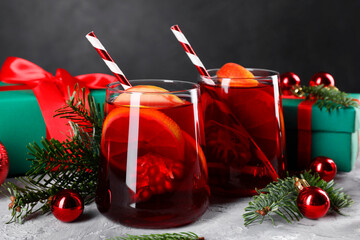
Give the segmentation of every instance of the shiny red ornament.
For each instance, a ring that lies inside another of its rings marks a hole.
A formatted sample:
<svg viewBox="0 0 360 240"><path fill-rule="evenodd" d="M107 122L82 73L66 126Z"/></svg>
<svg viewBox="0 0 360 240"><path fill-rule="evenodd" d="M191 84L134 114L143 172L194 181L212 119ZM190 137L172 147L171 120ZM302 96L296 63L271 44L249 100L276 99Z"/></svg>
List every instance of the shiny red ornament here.
<svg viewBox="0 0 360 240"><path fill-rule="evenodd" d="M8 154L3 144L0 141L0 187L2 183L4 183L5 180L8 174L9 168Z"/></svg>
<svg viewBox="0 0 360 240"><path fill-rule="evenodd" d="M326 192L320 188L318 187L311 186L309 187L304 187L300 192L297 198L297 204L298 208L303 215L308 218L313 219L317 219L323 217L327 212L330 206L330 200Z"/></svg>
<svg viewBox="0 0 360 240"><path fill-rule="evenodd" d="M324 156L321 156L314 158L311 164L310 165L310 169L314 172L318 173L321 179L322 179L328 182L334 178L337 172L337 167L334 161L334 160Z"/></svg>
<svg viewBox="0 0 360 240"><path fill-rule="evenodd" d="M294 86L300 86L300 80L299 76L292 72L287 72L280 75L280 87L283 95L288 96L293 95L291 91L291 90L293 87Z"/></svg>
<svg viewBox="0 0 360 240"><path fill-rule="evenodd" d="M311 86L317 86L322 84L325 86L323 87L335 86L335 81L332 75L328 73L324 72L319 72L315 74L311 77L309 84Z"/></svg>
<svg viewBox="0 0 360 240"><path fill-rule="evenodd" d="M84 203L83 199L80 194L72 190L68 189L59 192L55 195L52 197L51 204L51 210L54 216L59 220L65 222L71 222L75 220L82 214L84 207Z"/></svg>

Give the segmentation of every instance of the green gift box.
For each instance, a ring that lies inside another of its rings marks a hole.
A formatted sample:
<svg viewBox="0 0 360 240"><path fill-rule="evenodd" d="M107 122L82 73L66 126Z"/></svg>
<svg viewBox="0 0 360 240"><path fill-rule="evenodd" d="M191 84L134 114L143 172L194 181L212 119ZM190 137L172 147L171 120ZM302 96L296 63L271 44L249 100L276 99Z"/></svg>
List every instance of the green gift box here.
<svg viewBox="0 0 360 240"><path fill-rule="evenodd" d="M27 145L32 142L39 142L42 137L46 137L46 126L37 100L32 90L16 90L12 91L0 91L0 140L7 150L9 158L9 177L24 174L29 170L31 162L25 159L29 158ZM91 90L91 94L97 103L105 103L105 90ZM7 85L0 82L0 87Z"/></svg>
<svg viewBox="0 0 360 240"><path fill-rule="evenodd" d="M328 112L325 108L321 109L314 105L311 108L311 141L307 142L302 141L299 147L299 137L301 129L298 128L298 112L299 104L304 101L303 99L291 98L282 98L285 126L286 144L289 169L294 170L300 170L303 159L298 159L299 154L298 149L307 148L310 150L311 158L312 159L318 156L325 156L334 160L337 166L338 171L344 171L348 172L352 170L359 152L360 109L352 107L342 108ZM360 94L349 94L352 98L360 99Z"/></svg>

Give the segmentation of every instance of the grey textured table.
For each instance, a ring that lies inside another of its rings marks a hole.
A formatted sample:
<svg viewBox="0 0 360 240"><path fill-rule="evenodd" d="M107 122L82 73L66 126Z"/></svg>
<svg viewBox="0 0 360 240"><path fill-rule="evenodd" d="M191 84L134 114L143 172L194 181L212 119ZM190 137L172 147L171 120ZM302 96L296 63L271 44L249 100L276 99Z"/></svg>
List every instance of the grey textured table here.
<svg viewBox="0 0 360 240"><path fill-rule="evenodd" d="M351 173L338 173L335 180L338 187L343 187L345 191L351 195L355 202L352 207L343 211L349 216L344 216L332 214L326 216L318 220L303 219L299 222L289 224L282 220L277 221L277 225L274 227L270 221L265 221L262 225L256 224L244 228L242 216L250 198L244 198L232 202L222 203L218 200L213 202L206 213L195 223L182 227L173 229L157 230L141 229L131 228L114 223L107 219L98 212L95 203L85 207L84 213L76 222L70 223L65 223L58 221L55 217L50 214L37 217L27 221L23 224L4 224L10 219L10 213L8 210L9 199L2 196L0 199L0 239L50 239L54 240L63 239L105 239L116 236L121 236L125 234L144 234L168 232L174 232L191 231L205 237L206 240L255 239L289 240L302 239L310 240L313 239L319 240L326 239L360 239L360 161L358 160L355 167Z"/></svg>

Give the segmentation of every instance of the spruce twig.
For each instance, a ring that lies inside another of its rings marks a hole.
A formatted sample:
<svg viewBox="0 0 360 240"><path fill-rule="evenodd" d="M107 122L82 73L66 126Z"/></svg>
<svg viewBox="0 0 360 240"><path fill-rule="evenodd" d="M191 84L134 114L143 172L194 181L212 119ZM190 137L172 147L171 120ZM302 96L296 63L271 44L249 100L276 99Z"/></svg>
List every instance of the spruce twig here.
<svg viewBox="0 0 360 240"><path fill-rule="evenodd" d="M103 117L100 104L96 104L93 97L88 97L88 101L86 102L85 90L80 88L76 85L75 89L72 95L69 94L70 98L69 99L64 107L57 110L57 114L53 117L58 117L67 119L77 124L80 128L84 129L88 133L98 134L99 136L102 126ZM97 133L93 133L94 130Z"/></svg>
<svg viewBox="0 0 360 240"><path fill-rule="evenodd" d="M21 222L28 217L38 212L44 214L50 210L50 203L49 198L62 189L73 189L83 196L86 204L91 203L94 199L96 185L100 143L102 123L102 111L100 105L96 105L93 97L89 95L86 103L85 94L80 99L77 87L73 94L65 107L59 110L57 116L76 121L69 123L72 129L72 136L62 142L52 139L49 140L44 138L40 141L41 145L34 142L28 145L29 155L33 158L29 159L32 162L30 170L23 177L15 178L20 184L16 184L9 182L2 185L13 199L9 206L11 211L11 218L9 222ZM89 105L89 110L85 107Z"/></svg>
<svg viewBox="0 0 360 240"><path fill-rule="evenodd" d="M315 105L319 107L320 109L324 108L328 111L346 107L359 107L359 103L353 98L346 93L341 91L334 87L325 87L322 84L317 86L302 86L293 90L294 95L301 97L304 96L306 100L316 100Z"/></svg>
<svg viewBox="0 0 360 240"><path fill-rule="evenodd" d="M316 186L321 188L326 191L330 199L330 209L342 215L343 215L340 210L341 209L346 207L350 207L353 203L353 201L350 196L351 195L346 194L343 192L343 188L335 188L336 184L333 180L328 182L322 180L318 174L312 174L311 171L307 171L300 175L300 177L304 179L312 186Z"/></svg>
<svg viewBox="0 0 360 240"><path fill-rule="evenodd" d="M290 223L294 221L299 221L303 216L297 207L296 200L298 193L294 186L295 181L295 177L287 177L271 183L261 190L257 190L259 195L254 196L253 199L245 209L245 213L243 214L245 226L257 221L261 224L268 216L274 224L274 221L273 215L278 215L286 221ZM333 180L329 182L323 180L316 174L311 173L311 171L306 171L299 177L304 179L312 186L319 187L326 191L330 199L330 209L341 214L340 209L351 206L354 202L349 195L342 192L342 188L335 188L335 184Z"/></svg>

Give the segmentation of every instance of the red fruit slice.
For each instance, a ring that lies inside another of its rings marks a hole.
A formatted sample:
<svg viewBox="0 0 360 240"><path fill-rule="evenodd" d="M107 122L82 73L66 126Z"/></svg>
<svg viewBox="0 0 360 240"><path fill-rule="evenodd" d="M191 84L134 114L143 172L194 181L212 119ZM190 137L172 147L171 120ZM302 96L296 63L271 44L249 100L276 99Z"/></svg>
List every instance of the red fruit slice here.
<svg viewBox="0 0 360 240"><path fill-rule="evenodd" d="M133 196L135 202L145 201L149 199L152 195L161 194L168 192L172 192L175 187L177 182L183 178L185 171L184 162L164 157L160 155L151 153L147 153L137 159L137 172L136 179L132 180L136 182L136 192Z"/></svg>
<svg viewBox="0 0 360 240"><path fill-rule="evenodd" d="M146 93L139 96L140 100L140 106L157 107L166 107L179 105L184 104L184 101L180 99L180 98L173 94L166 94L167 90L160 87L148 85L138 85L128 89L123 93L118 96L113 103L116 105L129 106L130 104L130 99L133 94L132 92L141 92Z"/></svg>
<svg viewBox="0 0 360 240"><path fill-rule="evenodd" d="M176 188L203 187L207 185L207 178L208 176L206 158L199 144L197 144L194 138L184 131L181 132L184 138L184 144L183 148L185 153L183 161L174 161L173 159L165 158L156 154L148 153L138 159L137 165L136 192L134 195L134 201L137 202L145 201L155 194L162 194L167 192L171 192ZM195 175L194 183L183 184L179 184L186 175ZM196 185L198 186L193 186L192 184Z"/></svg>
<svg viewBox="0 0 360 240"><path fill-rule="evenodd" d="M234 63L227 63L219 69L217 73L217 77L218 77L220 82L223 84L223 80L222 78L230 79L231 80L227 83L229 86L236 87L253 87L258 85L258 83L255 79L254 75L249 71L245 68L238 64Z"/></svg>

